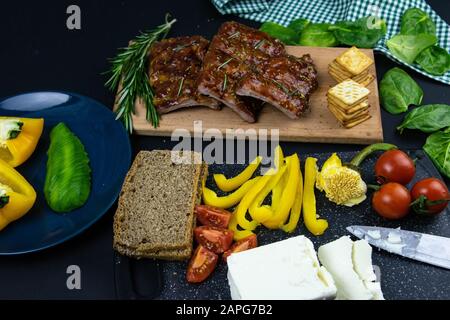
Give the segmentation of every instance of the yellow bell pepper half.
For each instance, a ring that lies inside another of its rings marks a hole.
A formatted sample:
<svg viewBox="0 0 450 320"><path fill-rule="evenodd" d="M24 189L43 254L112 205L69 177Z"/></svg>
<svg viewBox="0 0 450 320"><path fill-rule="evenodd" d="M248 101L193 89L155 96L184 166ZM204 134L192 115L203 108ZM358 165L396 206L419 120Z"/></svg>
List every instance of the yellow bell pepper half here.
<svg viewBox="0 0 450 320"><path fill-rule="evenodd" d="M322 235L328 227L328 222L323 219L317 219L316 204L316 200L314 192L315 185L316 179L318 173L317 162L317 158L307 157L305 165L305 179L303 193L303 213L305 225L310 232L315 235Z"/></svg>
<svg viewBox="0 0 450 320"><path fill-rule="evenodd" d="M203 188L202 193L204 204L224 209L227 209L234 206L239 203L244 196L253 186L261 177L256 177L246 182L238 189L232 193L228 195L220 197L212 190L206 187L204 181L202 188Z"/></svg>
<svg viewBox="0 0 450 320"><path fill-rule="evenodd" d="M276 229L281 228L288 218L290 211L294 204L297 193L298 186L300 178L300 161L297 154L294 154L286 158L286 162L288 167L287 177L286 178L287 182L281 196L279 205L275 209L271 218L266 221L262 222L264 226L270 229Z"/></svg>
<svg viewBox="0 0 450 320"><path fill-rule="evenodd" d="M213 177L219 189L225 192L233 191L238 188L250 179L262 161L262 157L258 156L239 174L232 178L227 179L224 174L214 174Z"/></svg>
<svg viewBox="0 0 450 320"><path fill-rule="evenodd" d="M0 231L4 229L8 224L24 216L34 205L36 198L36 193L32 186L13 168L4 161L0 159Z"/></svg>
<svg viewBox="0 0 450 320"><path fill-rule="evenodd" d="M44 119L19 118L7 117L0 117L0 158L13 167L17 167L26 161L32 154L35 150L42 133L44 125Z"/></svg>

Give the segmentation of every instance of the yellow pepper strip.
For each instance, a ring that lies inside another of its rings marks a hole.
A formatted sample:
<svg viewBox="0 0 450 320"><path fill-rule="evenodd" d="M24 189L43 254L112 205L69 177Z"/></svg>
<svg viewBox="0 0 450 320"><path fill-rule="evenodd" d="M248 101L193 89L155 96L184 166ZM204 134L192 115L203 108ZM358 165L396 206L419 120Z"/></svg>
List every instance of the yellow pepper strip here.
<svg viewBox="0 0 450 320"><path fill-rule="evenodd" d="M260 178L244 197L243 197L236 210L236 215L237 223L243 228L247 230L254 230L260 223L255 220L250 221L246 219L246 214L250 206L255 200L258 195L263 189L273 176L275 174L275 170L272 168L267 171L265 175Z"/></svg>
<svg viewBox="0 0 450 320"><path fill-rule="evenodd" d="M279 205L283 189L286 181L284 177L284 175L282 178L272 191L271 207L273 211ZM279 170L281 167L285 165L285 161L283 152L281 147L278 145L275 149L275 159L274 161L276 169Z"/></svg>
<svg viewBox="0 0 450 320"><path fill-rule="evenodd" d="M317 158L307 157L305 165L305 176L303 202L304 221L306 227L312 234L316 235L322 235L328 227L328 222L324 219L317 219L316 206L316 200L314 192L315 184L316 177L318 172L317 165Z"/></svg>
<svg viewBox="0 0 450 320"><path fill-rule="evenodd" d="M288 223L282 226L281 229L286 232L289 233L293 232L297 226L299 220L301 215L302 204L303 196L303 177L301 172L301 168L300 167L300 171L299 182L297 188L296 197L293 206L291 210L289 219Z"/></svg>
<svg viewBox="0 0 450 320"><path fill-rule="evenodd" d="M254 173L262 161L262 157L258 156L239 174L232 178L228 179L222 174L214 174L213 177L219 189L225 192L229 192L234 190L238 188L251 178Z"/></svg>
<svg viewBox="0 0 450 320"><path fill-rule="evenodd" d="M287 182L281 198L279 206L275 209L273 217L267 221L263 222L264 226L270 229L277 229L281 227L286 221L289 215L290 211L293 206L297 193L298 186L300 177L300 162L297 154L294 154L285 159L288 166L288 173Z"/></svg>
<svg viewBox="0 0 450 320"><path fill-rule="evenodd" d="M35 202L36 198L36 193L32 186L13 168L4 161L0 159L0 231L4 229L8 224L22 217L31 209Z"/></svg>
<svg viewBox="0 0 450 320"><path fill-rule="evenodd" d="M43 130L44 124L44 119L19 118L5 117L0 117L0 158L13 167L17 167L26 161L33 153L37 145Z"/></svg>
<svg viewBox="0 0 450 320"><path fill-rule="evenodd" d="M252 231L243 229L242 228L238 228L238 225L236 213L234 213L231 218L230 221L228 229L233 231L233 237L235 241L238 241L247 237L254 234Z"/></svg>
<svg viewBox="0 0 450 320"><path fill-rule="evenodd" d="M208 205L224 209L227 209L234 206L239 203L244 196L253 186L261 177L256 177L246 182L234 192L225 196L220 197L212 190L206 187L204 181L203 183L202 190L203 200L206 205Z"/></svg>
<svg viewBox="0 0 450 320"><path fill-rule="evenodd" d="M273 214L271 207L266 205L261 206L267 196L275 187L279 183L280 179L284 176L287 168L287 166L282 166L270 180L261 191L250 206L249 211L252 218L258 222L262 223L270 218Z"/></svg>

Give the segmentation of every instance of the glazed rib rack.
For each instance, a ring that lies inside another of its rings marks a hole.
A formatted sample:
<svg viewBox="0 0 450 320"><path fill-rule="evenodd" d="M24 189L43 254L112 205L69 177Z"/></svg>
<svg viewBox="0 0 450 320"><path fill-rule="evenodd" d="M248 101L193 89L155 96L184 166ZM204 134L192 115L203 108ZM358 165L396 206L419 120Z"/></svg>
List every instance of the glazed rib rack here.
<svg viewBox="0 0 450 320"><path fill-rule="evenodd" d="M222 103L233 110L244 120L251 123L256 121L263 104L271 104L293 119L299 119L309 108L309 96L318 87L316 70L311 57L307 54L299 58L288 55L283 44L265 33L235 22L227 22L222 25L210 44L200 36L167 39L153 46L150 56L150 80L155 92L155 105L161 114L183 107L198 105L205 105L215 109Z"/></svg>

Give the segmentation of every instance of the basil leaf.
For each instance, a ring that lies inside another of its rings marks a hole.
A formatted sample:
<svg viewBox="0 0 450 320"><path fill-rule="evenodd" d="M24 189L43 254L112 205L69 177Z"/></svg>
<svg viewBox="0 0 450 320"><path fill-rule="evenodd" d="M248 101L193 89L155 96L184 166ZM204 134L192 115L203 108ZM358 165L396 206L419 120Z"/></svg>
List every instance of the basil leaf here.
<svg viewBox="0 0 450 320"><path fill-rule="evenodd" d="M426 153L431 159L440 172L447 177L450 178L450 127L445 130L436 132L430 135L427 139L423 149Z"/></svg>
<svg viewBox="0 0 450 320"><path fill-rule="evenodd" d="M265 22L261 25L260 30L268 34L273 37L278 39L287 45L293 45L297 43L299 37L297 33L293 30L276 23L272 22L268 21L270 22Z"/></svg>
<svg viewBox="0 0 450 320"><path fill-rule="evenodd" d="M442 75L446 73L450 68L450 56L448 52L444 49L438 46L432 46L422 51L416 58L415 62L420 65L422 69L429 73L433 75Z"/></svg>
<svg viewBox="0 0 450 320"><path fill-rule="evenodd" d="M407 111L410 104L420 105L423 97L423 91L417 83L410 77L408 73L397 67L391 69L385 74L380 82L380 98L382 106L389 112L393 114L398 114Z"/></svg>
<svg viewBox="0 0 450 320"><path fill-rule="evenodd" d="M387 40L386 44L392 54L398 59L408 63L412 64L419 54L424 50L429 47L434 45L437 41L437 37L434 35L428 34L406 35L398 34Z"/></svg>
<svg viewBox="0 0 450 320"><path fill-rule="evenodd" d="M358 19L355 21L340 21L330 28L333 32L336 38L340 43L351 46L356 46L362 48L373 48L378 41L386 34L386 25L385 21L380 19L372 21L373 17L369 16Z"/></svg>
<svg viewBox="0 0 450 320"><path fill-rule="evenodd" d="M418 107L409 112L404 119L401 125L396 128L401 132L405 129L417 129L423 131L421 132L430 133L435 132L443 128L450 127L450 105L444 104L431 104Z"/></svg>
<svg viewBox="0 0 450 320"><path fill-rule="evenodd" d="M303 46L331 47L337 46L339 43L333 33L329 30L331 25L327 23L315 23L313 24L309 24L303 31L300 36L299 44Z"/></svg>
<svg viewBox="0 0 450 320"><path fill-rule="evenodd" d="M430 17L427 13L418 8L411 8L406 10L403 15L401 21L401 26L400 33L406 35L415 35L423 33L427 34L436 35L436 27L434 23Z"/></svg>
<svg viewBox="0 0 450 320"><path fill-rule="evenodd" d="M298 34L300 35L303 30L310 24L310 21L304 18L300 18L294 20L289 23L288 28L292 29L293 30Z"/></svg>

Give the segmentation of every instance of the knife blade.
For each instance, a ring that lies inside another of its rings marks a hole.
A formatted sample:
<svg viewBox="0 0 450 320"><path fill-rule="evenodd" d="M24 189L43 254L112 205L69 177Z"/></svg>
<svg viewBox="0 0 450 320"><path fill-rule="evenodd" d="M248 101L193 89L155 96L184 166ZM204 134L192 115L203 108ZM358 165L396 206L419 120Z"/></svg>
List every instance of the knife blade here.
<svg viewBox="0 0 450 320"><path fill-rule="evenodd" d="M404 230L380 227L360 226L355 225L347 227L348 231L358 238L364 239L373 246L380 248L389 252L443 268L450 269L450 238Z"/></svg>

